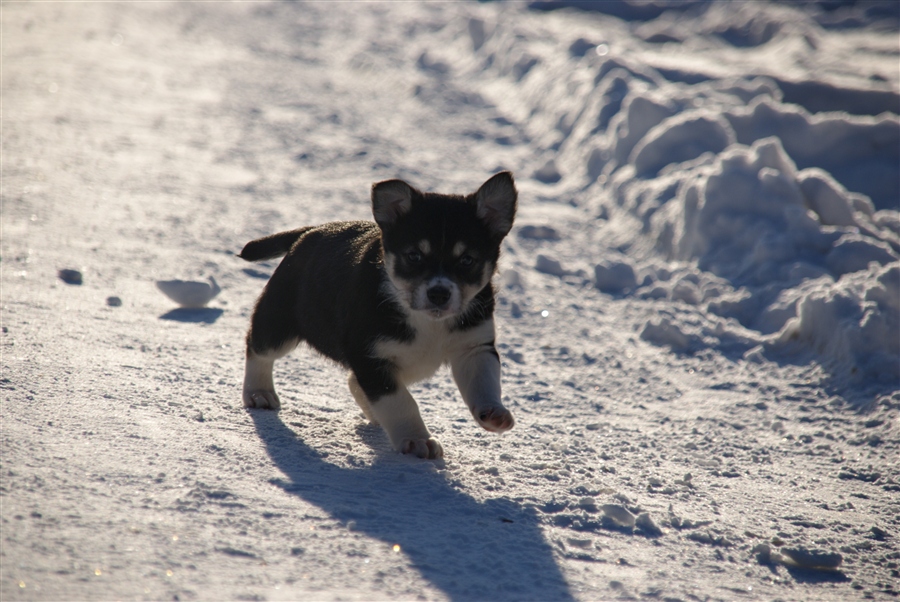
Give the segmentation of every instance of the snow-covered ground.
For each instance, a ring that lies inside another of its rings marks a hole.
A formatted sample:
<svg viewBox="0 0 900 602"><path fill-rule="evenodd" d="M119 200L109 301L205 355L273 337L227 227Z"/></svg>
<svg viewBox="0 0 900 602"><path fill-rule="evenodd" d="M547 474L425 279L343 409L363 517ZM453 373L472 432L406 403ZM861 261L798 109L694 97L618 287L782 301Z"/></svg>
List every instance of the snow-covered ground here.
<svg viewBox="0 0 900 602"><path fill-rule="evenodd" d="M521 600L894 599L900 592L900 119L900 18L895 2L712 3L661 2L416 3L2 3L2 117L0 599L394 599ZM382 431L367 424L349 396L343 371L302 348L275 367L284 408L279 414L240 407L243 341L251 307L276 263L246 264L233 255L249 239L300 225L369 217L368 188L375 181L399 176L424 189L467 193L500 168L516 172L521 207L497 276L499 337L505 398L518 419L513 431L498 437L475 426L445 370L412 391L447 455L438 463L393 454ZM156 288L155 281L213 276L223 290L205 310L179 310ZM80 271L82 284L64 283L62 269Z"/></svg>

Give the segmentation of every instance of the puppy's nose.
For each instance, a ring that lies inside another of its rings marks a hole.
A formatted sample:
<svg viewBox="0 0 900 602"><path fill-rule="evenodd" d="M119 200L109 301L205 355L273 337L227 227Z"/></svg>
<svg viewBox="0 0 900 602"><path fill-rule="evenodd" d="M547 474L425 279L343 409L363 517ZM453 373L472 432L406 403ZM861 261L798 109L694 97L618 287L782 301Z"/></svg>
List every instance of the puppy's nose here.
<svg viewBox="0 0 900 602"><path fill-rule="evenodd" d="M438 307L444 306L449 300L451 296L451 292L447 287L441 286L435 286L427 290L427 299L433 304Z"/></svg>

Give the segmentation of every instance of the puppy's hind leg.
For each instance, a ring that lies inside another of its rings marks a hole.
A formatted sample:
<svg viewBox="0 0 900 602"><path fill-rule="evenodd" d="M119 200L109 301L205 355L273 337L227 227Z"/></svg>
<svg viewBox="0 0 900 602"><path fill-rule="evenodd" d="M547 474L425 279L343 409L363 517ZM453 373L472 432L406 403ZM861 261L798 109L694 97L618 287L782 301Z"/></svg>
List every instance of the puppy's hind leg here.
<svg viewBox="0 0 900 602"><path fill-rule="evenodd" d="M304 337L296 318L295 267L288 256L276 269L259 298L254 309L246 339L246 359L243 389L243 403L245 407L279 410L281 404L274 387L273 374L274 362L294 349Z"/></svg>
<svg viewBox="0 0 900 602"><path fill-rule="evenodd" d="M273 376L274 361L286 355L297 346L299 340L292 340L283 344L280 348L262 353L257 353L248 342L247 348L243 389L243 407L279 410L281 406L279 397L275 391Z"/></svg>
<svg viewBox="0 0 900 602"><path fill-rule="evenodd" d="M368 360L357 361L349 381L351 392L365 414L373 423L381 425L385 431L394 449L404 454L411 454L422 458L435 459L443 457L443 449L439 442L431 436L421 417L418 406L405 386L391 375L386 365Z"/></svg>
<svg viewBox="0 0 900 602"><path fill-rule="evenodd" d="M377 425L378 422L373 413L371 405L365 393L359 383L355 375L351 372L348 379L349 388L356 402L359 406L368 420L373 424Z"/></svg>
<svg viewBox="0 0 900 602"><path fill-rule="evenodd" d="M421 417L418 406L404 385L398 384L396 388L392 393L382 396L376 401L370 402L371 411L376 420L384 429L393 447L398 451L404 454L409 454L428 459L438 459L443 457L443 450L441 444L430 434Z"/></svg>

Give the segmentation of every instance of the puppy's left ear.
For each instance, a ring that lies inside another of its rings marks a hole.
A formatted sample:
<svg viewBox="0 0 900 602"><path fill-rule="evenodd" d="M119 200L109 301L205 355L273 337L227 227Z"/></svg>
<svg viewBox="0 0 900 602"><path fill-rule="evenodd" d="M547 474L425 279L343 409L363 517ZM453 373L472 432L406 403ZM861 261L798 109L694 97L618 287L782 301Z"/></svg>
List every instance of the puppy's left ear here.
<svg viewBox="0 0 900 602"><path fill-rule="evenodd" d="M517 207L517 194L512 173L505 171L495 175L485 182L474 195L474 200L477 216L488 225L494 234L502 238L509 232L512 227Z"/></svg>
<svg viewBox="0 0 900 602"><path fill-rule="evenodd" d="M395 222L398 218L406 213L411 209L414 190L410 185L399 179L377 182L372 188L372 209L375 220L382 228Z"/></svg>

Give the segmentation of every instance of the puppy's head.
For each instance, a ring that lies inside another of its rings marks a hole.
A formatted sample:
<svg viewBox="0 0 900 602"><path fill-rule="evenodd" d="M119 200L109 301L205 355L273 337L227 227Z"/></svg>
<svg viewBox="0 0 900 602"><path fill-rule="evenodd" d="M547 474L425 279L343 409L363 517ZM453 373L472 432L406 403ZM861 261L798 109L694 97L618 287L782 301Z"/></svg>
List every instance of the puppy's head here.
<svg viewBox="0 0 900 602"><path fill-rule="evenodd" d="M382 232L382 243L386 270L399 301L411 311L423 312L435 319L449 318L464 312L472 300L489 282L496 268L502 240L511 229L516 211L517 193L511 172L501 172L489 179L476 192L466 196L423 193L401 180L390 180L374 184L372 191L373 215Z"/></svg>

